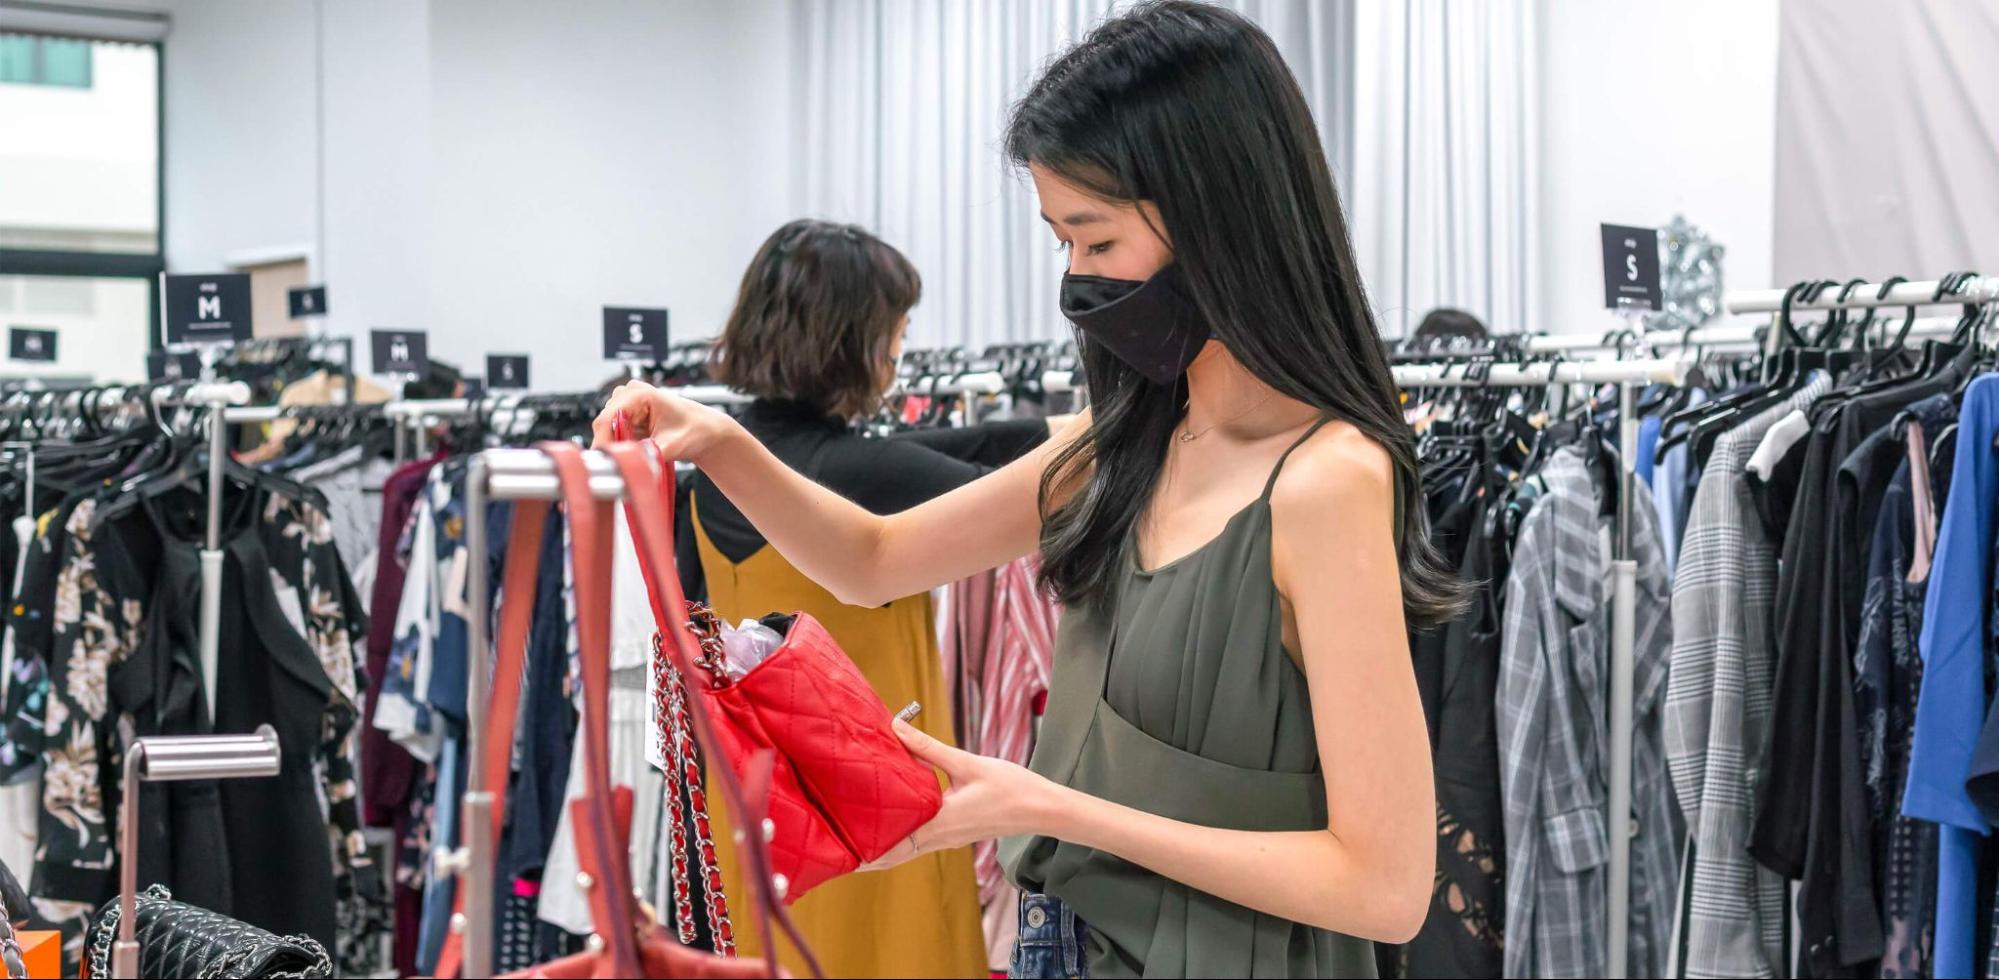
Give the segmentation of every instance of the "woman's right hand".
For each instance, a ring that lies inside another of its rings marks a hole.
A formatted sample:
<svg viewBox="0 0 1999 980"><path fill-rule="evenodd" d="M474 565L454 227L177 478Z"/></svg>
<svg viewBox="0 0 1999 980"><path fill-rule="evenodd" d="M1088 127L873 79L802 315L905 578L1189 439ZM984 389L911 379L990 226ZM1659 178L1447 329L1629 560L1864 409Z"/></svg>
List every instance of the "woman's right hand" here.
<svg viewBox="0 0 1999 980"><path fill-rule="evenodd" d="M698 466L710 452L725 442L739 427L735 420L721 411L636 380L626 382L613 391L606 405L593 422L593 448L613 443L613 421L622 411L630 424L627 439L651 439L668 459L688 461Z"/></svg>

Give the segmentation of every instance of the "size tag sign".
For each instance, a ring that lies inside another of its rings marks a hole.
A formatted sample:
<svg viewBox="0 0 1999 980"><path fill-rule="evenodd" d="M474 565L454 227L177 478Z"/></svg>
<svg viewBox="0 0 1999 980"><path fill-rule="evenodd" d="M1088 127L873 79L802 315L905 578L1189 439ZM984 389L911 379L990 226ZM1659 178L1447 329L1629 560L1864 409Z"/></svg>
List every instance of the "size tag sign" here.
<svg viewBox="0 0 1999 980"><path fill-rule="evenodd" d="M427 335L425 331L412 329L377 329L371 331L372 371L378 375L420 375L428 372L427 348Z"/></svg>
<svg viewBox="0 0 1999 980"><path fill-rule="evenodd" d="M479 376L467 375L461 378L464 398L472 400L483 398L487 390L485 379Z"/></svg>
<svg viewBox="0 0 1999 980"><path fill-rule="evenodd" d="M166 346L189 343L225 343L249 340L252 336L252 306L249 274L228 273L204 275L162 275L162 324Z"/></svg>
<svg viewBox="0 0 1999 980"><path fill-rule="evenodd" d="M177 352L155 351L147 355L147 379L153 382L195 380L199 378L201 366L199 356L192 352Z"/></svg>
<svg viewBox="0 0 1999 980"><path fill-rule="evenodd" d="M664 357L668 344L668 311L663 308L627 308L603 307L604 357L608 360L634 360L655 361Z"/></svg>
<svg viewBox="0 0 1999 980"><path fill-rule="evenodd" d="M1657 229L1602 224L1601 228L1606 306L1612 309L1640 309L1657 310L1663 307Z"/></svg>
<svg viewBox="0 0 1999 980"><path fill-rule="evenodd" d="M325 285L298 287L288 290L289 315L293 319L322 316L327 313L327 294Z"/></svg>
<svg viewBox="0 0 1999 980"><path fill-rule="evenodd" d="M486 373L487 385L491 390L524 390L530 388L528 355L488 355L486 359L487 369Z"/></svg>
<svg viewBox="0 0 1999 980"><path fill-rule="evenodd" d="M53 329L22 327L10 327L9 332L9 358L18 361L40 361L51 362L57 360L57 331Z"/></svg>

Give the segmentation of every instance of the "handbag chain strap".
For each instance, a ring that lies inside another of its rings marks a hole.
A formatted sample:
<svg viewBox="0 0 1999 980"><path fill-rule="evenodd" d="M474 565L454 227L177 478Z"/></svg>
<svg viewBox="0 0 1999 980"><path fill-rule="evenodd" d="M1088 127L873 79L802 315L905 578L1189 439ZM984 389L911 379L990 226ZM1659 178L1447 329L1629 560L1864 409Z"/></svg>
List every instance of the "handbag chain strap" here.
<svg viewBox="0 0 1999 980"><path fill-rule="evenodd" d="M676 924L681 942L690 945L696 941L690 877L691 858L698 857L706 903L707 917L715 953L731 957L737 953L714 842L699 758L688 713L685 680L666 653L662 635L655 633L653 639L655 666L662 679L655 708L657 729L667 743L662 752L685 791L684 803L680 788L668 790L672 816L670 864ZM699 613L706 611L690 602L690 612L694 612L697 635L701 634ZM696 839L690 849L687 827L691 822Z"/></svg>

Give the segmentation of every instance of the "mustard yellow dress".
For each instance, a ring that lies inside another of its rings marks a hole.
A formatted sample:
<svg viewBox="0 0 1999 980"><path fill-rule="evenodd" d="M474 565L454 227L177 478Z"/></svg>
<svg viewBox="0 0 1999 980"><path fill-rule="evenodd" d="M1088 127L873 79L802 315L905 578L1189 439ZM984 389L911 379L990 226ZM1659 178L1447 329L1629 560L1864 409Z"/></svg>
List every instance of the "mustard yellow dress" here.
<svg viewBox="0 0 1999 980"><path fill-rule="evenodd" d="M968 848L926 855L887 871L855 873L820 885L790 907L795 920L829 977L986 977L986 949L971 853ZM719 617L732 624L772 612L804 611L819 620L852 658L891 711L918 700L924 708L912 723L939 740L954 745L950 698L943 671L931 596L925 593L872 609L845 605L807 578L767 544L741 562L730 562L715 545L700 521L697 507L694 524L710 605ZM731 897L736 938L742 955L760 955L761 949L745 904L747 897L730 834L717 833L715 842L727 896ZM796 976L809 975L790 944L780 937L780 962ZM723 803L710 793L713 827L732 827Z"/></svg>

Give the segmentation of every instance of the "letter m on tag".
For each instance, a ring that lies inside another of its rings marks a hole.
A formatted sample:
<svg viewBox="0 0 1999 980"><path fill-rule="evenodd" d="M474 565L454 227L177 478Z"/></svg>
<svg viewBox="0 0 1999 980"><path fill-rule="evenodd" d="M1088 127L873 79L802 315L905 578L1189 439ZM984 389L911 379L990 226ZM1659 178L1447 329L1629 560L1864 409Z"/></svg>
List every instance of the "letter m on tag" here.
<svg viewBox="0 0 1999 980"><path fill-rule="evenodd" d="M218 319L222 316L221 305L221 299L219 295L197 297L197 318L204 320Z"/></svg>

